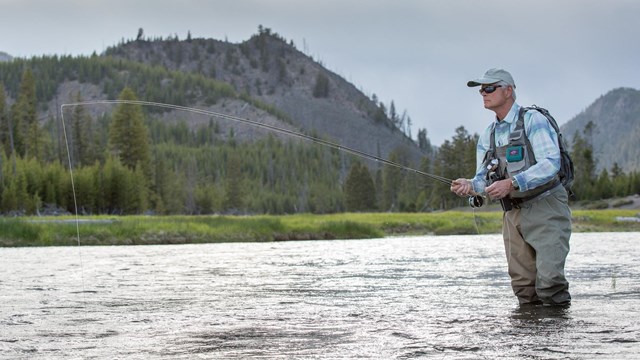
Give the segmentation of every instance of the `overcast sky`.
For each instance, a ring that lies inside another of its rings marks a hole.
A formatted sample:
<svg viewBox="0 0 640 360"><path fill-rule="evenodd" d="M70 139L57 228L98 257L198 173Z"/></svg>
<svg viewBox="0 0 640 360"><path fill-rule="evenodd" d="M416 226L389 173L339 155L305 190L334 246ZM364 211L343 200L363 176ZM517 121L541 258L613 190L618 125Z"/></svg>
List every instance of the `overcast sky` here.
<svg viewBox="0 0 640 360"><path fill-rule="evenodd" d="M523 105L535 104L548 108L561 124L578 114L600 96L617 87L640 88L640 0L538 0L534 1L488 0L173 0L0 0L0 50L18 58L39 55L89 55L95 51L99 53L123 39L134 39L141 27L147 37L164 37L176 35L183 40L190 30L193 37L242 42L257 32L258 24L271 29L349 81L369 95L374 94L387 105L393 100L398 112L406 110L413 122L414 138L418 128L426 128L428 136L436 146L453 137L456 128L462 125L471 133L480 132L492 119L492 113L484 109L477 88L466 88L466 82L492 67L501 67L510 71L516 81L518 102Z"/></svg>

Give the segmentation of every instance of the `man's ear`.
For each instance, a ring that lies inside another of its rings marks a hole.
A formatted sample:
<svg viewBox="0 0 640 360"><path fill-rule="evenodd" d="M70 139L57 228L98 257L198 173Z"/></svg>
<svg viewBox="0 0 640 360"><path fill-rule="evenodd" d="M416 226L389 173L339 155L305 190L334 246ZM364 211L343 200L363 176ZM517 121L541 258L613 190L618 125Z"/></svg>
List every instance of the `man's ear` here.
<svg viewBox="0 0 640 360"><path fill-rule="evenodd" d="M512 97L513 93L513 88L512 86L508 86L507 88L508 94L507 93L508 97Z"/></svg>

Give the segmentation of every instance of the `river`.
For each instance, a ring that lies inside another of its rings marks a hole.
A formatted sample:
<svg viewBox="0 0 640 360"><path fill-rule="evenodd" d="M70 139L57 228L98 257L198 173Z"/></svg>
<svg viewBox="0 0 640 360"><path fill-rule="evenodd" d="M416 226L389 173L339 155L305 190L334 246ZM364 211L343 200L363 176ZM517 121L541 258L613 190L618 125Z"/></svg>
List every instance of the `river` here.
<svg viewBox="0 0 640 360"><path fill-rule="evenodd" d="M568 309L544 308L520 309L510 289L501 235L457 236L429 236L362 240L145 246L10 248L0 248L0 359L212 359L247 358L524 359L640 359L640 233L574 233L566 269L574 304Z"/></svg>

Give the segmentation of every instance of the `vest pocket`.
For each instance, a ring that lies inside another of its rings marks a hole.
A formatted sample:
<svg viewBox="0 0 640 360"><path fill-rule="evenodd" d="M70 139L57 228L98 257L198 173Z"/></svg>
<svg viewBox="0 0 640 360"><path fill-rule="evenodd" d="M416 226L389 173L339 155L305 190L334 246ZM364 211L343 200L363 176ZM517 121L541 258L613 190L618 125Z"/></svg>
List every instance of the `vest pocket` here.
<svg viewBox="0 0 640 360"><path fill-rule="evenodd" d="M508 173L512 175L520 172L525 170L526 162L526 149L524 145L525 141L524 134L524 130L515 130L509 134L509 146L507 146L505 155L506 157L507 169Z"/></svg>
<svg viewBox="0 0 640 360"><path fill-rule="evenodd" d="M520 172L524 170L526 164L525 157L525 150L524 146L520 145L514 146L509 146L506 150L507 169L508 173L513 174Z"/></svg>

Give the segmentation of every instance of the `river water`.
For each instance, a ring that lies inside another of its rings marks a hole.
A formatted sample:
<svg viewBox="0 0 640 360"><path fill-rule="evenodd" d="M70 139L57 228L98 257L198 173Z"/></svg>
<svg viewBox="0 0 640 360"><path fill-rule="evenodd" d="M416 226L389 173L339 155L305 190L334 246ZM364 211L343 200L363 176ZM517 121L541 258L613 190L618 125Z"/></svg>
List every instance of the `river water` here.
<svg viewBox="0 0 640 360"><path fill-rule="evenodd" d="M20 248L0 248L0 359L159 359L308 358L559 359L640 359L640 233L574 233L566 269L574 302L569 309L519 308L510 288L500 235L464 236L431 236L364 240L145 246Z"/></svg>

